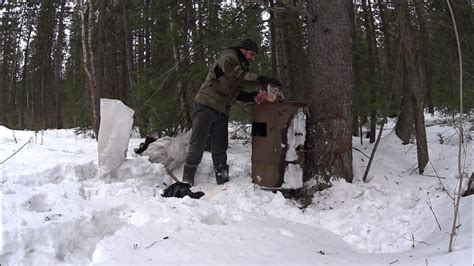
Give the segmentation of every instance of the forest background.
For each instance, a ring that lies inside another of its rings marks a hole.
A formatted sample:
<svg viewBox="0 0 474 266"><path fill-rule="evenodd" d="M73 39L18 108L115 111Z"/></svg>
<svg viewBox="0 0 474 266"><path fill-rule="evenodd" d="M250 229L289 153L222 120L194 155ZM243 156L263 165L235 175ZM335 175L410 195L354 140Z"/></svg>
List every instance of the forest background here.
<svg viewBox="0 0 474 266"><path fill-rule="evenodd" d="M0 9L0 124L16 129L93 128L93 102L102 97L120 99L136 111L135 122L142 136L153 134L160 136L176 134L180 130L190 127L190 113L193 97L206 75L208 67L221 49L235 45L243 37L252 37L262 45L255 64L251 65L252 71L277 77L283 81L287 100L305 102L311 92L308 47L307 3L303 1L221 1L199 0L177 1L123 0L85 1L48 0L44 1L2 1ZM396 6L390 1L353 1L353 63L354 85L352 101L353 134L358 135L362 125L368 125L371 143L375 140L375 124L383 118L389 95L393 90L393 97L387 109L389 116L396 116L400 108L404 84L405 65L400 57L400 24L395 17ZM409 3L409 22L413 27L415 35L414 56L420 79L420 89L425 110L455 113L459 110L459 70L455 35L446 1L427 1L417 0ZM455 15L463 53L464 83L464 110L471 110L474 105L473 88L474 44L472 3L468 0L452 0L451 4ZM231 119L244 121L248 118L246 106L238 105L232 110Z"/></svg>

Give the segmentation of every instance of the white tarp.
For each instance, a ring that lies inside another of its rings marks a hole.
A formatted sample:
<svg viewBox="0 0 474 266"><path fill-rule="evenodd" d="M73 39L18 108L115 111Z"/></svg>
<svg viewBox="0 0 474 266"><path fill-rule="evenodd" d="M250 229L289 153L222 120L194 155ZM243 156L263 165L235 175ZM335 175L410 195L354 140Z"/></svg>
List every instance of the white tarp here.
<svg viewBox="0 0 474 266"><path fill-rule="evenodd" d="M100 98L100 106L101 118L98 139L98 151L99 169L102 174L107 174L119 167L125 160L132 128L134 110L128 107L119 100Z"/></svg>
<svg viewBox="0 0 474 266"><path fill-rule="evenodd" d="M150 144L146 150L141 154L144 156L148 156L149 160L154 163L161 163L169 170L175 169L180 166L183 161L184 163L187 152L192 130L185 133L181 133L177 136L173 138L168 136L160 138L154 142Z"/></svg>

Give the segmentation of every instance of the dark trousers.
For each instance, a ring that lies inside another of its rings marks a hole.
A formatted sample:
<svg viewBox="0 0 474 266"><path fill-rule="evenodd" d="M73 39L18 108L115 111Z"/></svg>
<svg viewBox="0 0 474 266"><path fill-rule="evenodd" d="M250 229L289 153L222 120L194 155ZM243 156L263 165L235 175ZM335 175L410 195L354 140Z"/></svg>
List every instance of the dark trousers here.
<svg viewBox="0 0 474 266"><path fill-rule="evenodd" d="M196 166L200 163L206 146L206 142L210 139L212 158L214 166L223 165L227 165L227 156L226 152L228 147L228 114L220 113L207 106L195 103L193 106L192 117L192 133L187 155L185 161L188 165L192 165Z"/></svg>

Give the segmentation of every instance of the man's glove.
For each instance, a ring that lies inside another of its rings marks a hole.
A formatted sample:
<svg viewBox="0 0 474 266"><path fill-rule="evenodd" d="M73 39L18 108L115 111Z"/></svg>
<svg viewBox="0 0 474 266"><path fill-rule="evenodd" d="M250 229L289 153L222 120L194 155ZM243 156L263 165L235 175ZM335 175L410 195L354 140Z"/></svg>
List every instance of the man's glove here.
<svg viewBox="0 0 474 266"><path fill-rule="evenodd" d="M277 87L281 87L283 86L280 80L271 77L265 76L258 76L258 79L261 84L262 85L267 86L265 85L272 84L272 85Z"/></svg>
<svg viewBox="0 0 474 266"><path fill-rule="evenodd" d="M262 90L255 96L254 101L258 104L269 102L280 102L284 100L283 94L281 92L277 87L272 87L274 86L269 85L267 91Z"/></svg>
<svg viewBox="0 0 474 266"><path fill-rule="evenodd" d="M268 97L268 93L265 91L261 91L255 96L254 100L257 104L266 103L264 102L269 102Z"/></svg>

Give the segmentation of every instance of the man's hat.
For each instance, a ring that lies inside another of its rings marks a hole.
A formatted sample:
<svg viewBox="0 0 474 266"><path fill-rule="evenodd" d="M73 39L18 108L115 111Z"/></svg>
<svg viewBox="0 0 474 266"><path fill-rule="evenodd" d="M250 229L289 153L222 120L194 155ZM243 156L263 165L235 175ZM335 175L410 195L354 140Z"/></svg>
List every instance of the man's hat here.
<svg viewBox="0 0 474 266"><path fill-rule="evenodd" d="M256 42L249 38L248 38L241 40L237 47L239 48L243 48L244 49L253 51L257 53L258 53L258 46Z"/></svg>

